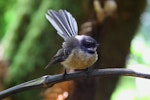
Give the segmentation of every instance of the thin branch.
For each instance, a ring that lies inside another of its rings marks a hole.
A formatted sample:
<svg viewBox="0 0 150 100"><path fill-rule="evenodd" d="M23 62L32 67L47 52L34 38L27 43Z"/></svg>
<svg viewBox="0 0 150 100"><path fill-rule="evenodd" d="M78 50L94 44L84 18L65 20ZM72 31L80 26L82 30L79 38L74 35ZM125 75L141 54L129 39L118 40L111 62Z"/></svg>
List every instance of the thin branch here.
<svg viewBox="0 0 150 100"><path fill-rule="evenodd" d="M150 79L150 74L147 74L131 70L122 68L113 68L111 69L101 69L93 70L86 72L88 71L82 71L78 72L68 73L68 74L64 76L63 74L53 75L42 76L42 77L26 82L16 86L12 87L0 92L0 99L2 99L14 94L27 90L35 89L36 88L40 88L51 87L55 84L61 82L75 79L79 78L94 77L111 76L128 76L144 78Z"/></svg>

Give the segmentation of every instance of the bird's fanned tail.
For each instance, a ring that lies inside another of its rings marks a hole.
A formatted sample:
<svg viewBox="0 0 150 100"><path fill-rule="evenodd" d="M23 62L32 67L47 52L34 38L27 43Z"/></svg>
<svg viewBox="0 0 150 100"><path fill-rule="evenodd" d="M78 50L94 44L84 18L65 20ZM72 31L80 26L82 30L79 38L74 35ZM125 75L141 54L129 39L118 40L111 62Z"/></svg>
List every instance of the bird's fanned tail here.
<svg viewBox="0 0 150 100"><path fill-rule="evenodd" d="M66 40L71 37L74 36L76 36L78 33L78 28L77 23L75 19L70 13L65 10L60 10L57 12L56 12L53 10L49 10L48 13L47 15L46 13L46 17L48 20L53 26L57 31L58 34L65 40Z"/></svg>

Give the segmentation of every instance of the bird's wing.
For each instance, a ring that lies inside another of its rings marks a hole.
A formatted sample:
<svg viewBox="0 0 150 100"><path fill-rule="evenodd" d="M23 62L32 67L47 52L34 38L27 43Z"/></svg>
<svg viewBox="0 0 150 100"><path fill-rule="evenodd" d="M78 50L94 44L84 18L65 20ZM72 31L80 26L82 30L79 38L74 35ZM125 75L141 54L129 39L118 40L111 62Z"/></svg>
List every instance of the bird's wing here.
<svg viewBox="0 0 150 100"><path fill-rule="evenodd" d="M63 48L61 49L59 49L57 53L51 60L47 66L46 65L45 69L50 66L52 65L63 61L68 57L71 52L72 51L68 49L68 50Z"/></svg>
<svg viewBox="0 0 150 100"><path fill-rule="evenodd" d="M48 14L46 14L46 17L47 19L57 31L57 32L64 40L68 40L67 39L78 34L78 28L77 23L75 19L70 13L65 10L60 10L57 12L53 10L48 10Z"/></svg>

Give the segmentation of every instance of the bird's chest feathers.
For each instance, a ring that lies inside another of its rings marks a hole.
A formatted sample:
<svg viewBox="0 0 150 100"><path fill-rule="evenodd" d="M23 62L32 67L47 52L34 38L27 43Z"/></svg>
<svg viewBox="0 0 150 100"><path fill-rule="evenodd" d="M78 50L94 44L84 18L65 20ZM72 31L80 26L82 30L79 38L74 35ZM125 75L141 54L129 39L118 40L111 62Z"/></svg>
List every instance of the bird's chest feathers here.
<svg viewBox="0 0 150 100"><path fill-rule="evenodd" d="M83 51L79 49L74 49L76 50L73 50L66 60L61 63L65 66L64 67L68 68L79 69L84 69L91 66L92 65L96 62L97 58L98 58L97 53L93 54L86 53Z"/></svg>

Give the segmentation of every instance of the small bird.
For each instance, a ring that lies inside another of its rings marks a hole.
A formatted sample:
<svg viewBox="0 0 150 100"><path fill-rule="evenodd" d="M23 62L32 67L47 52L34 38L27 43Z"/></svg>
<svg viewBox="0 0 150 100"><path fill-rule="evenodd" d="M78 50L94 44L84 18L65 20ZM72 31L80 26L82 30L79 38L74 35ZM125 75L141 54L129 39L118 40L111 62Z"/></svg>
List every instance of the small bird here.
<svg viewBox="0 0 150 100"><path fill-rule="evenodd" d="M46 68L52 65L57 63L61 63L65 68L65 70L64 74L67 74L66 69L86 69L92 65L96 62L98 58L98 54L97 54L96 50L99 44L98 44L96 40L89 36L83 35L78 35L78 28L77 23L75 19L70 13L65 10L60 10L57 12L53 10L48 10L48 14L46 14L46 17L47 19L52 25L56 30L59 35L64 39L64 42L62 44L62 48L58 50L58 51L54 57L53 57L49 63L45 68Z"/></svg>

